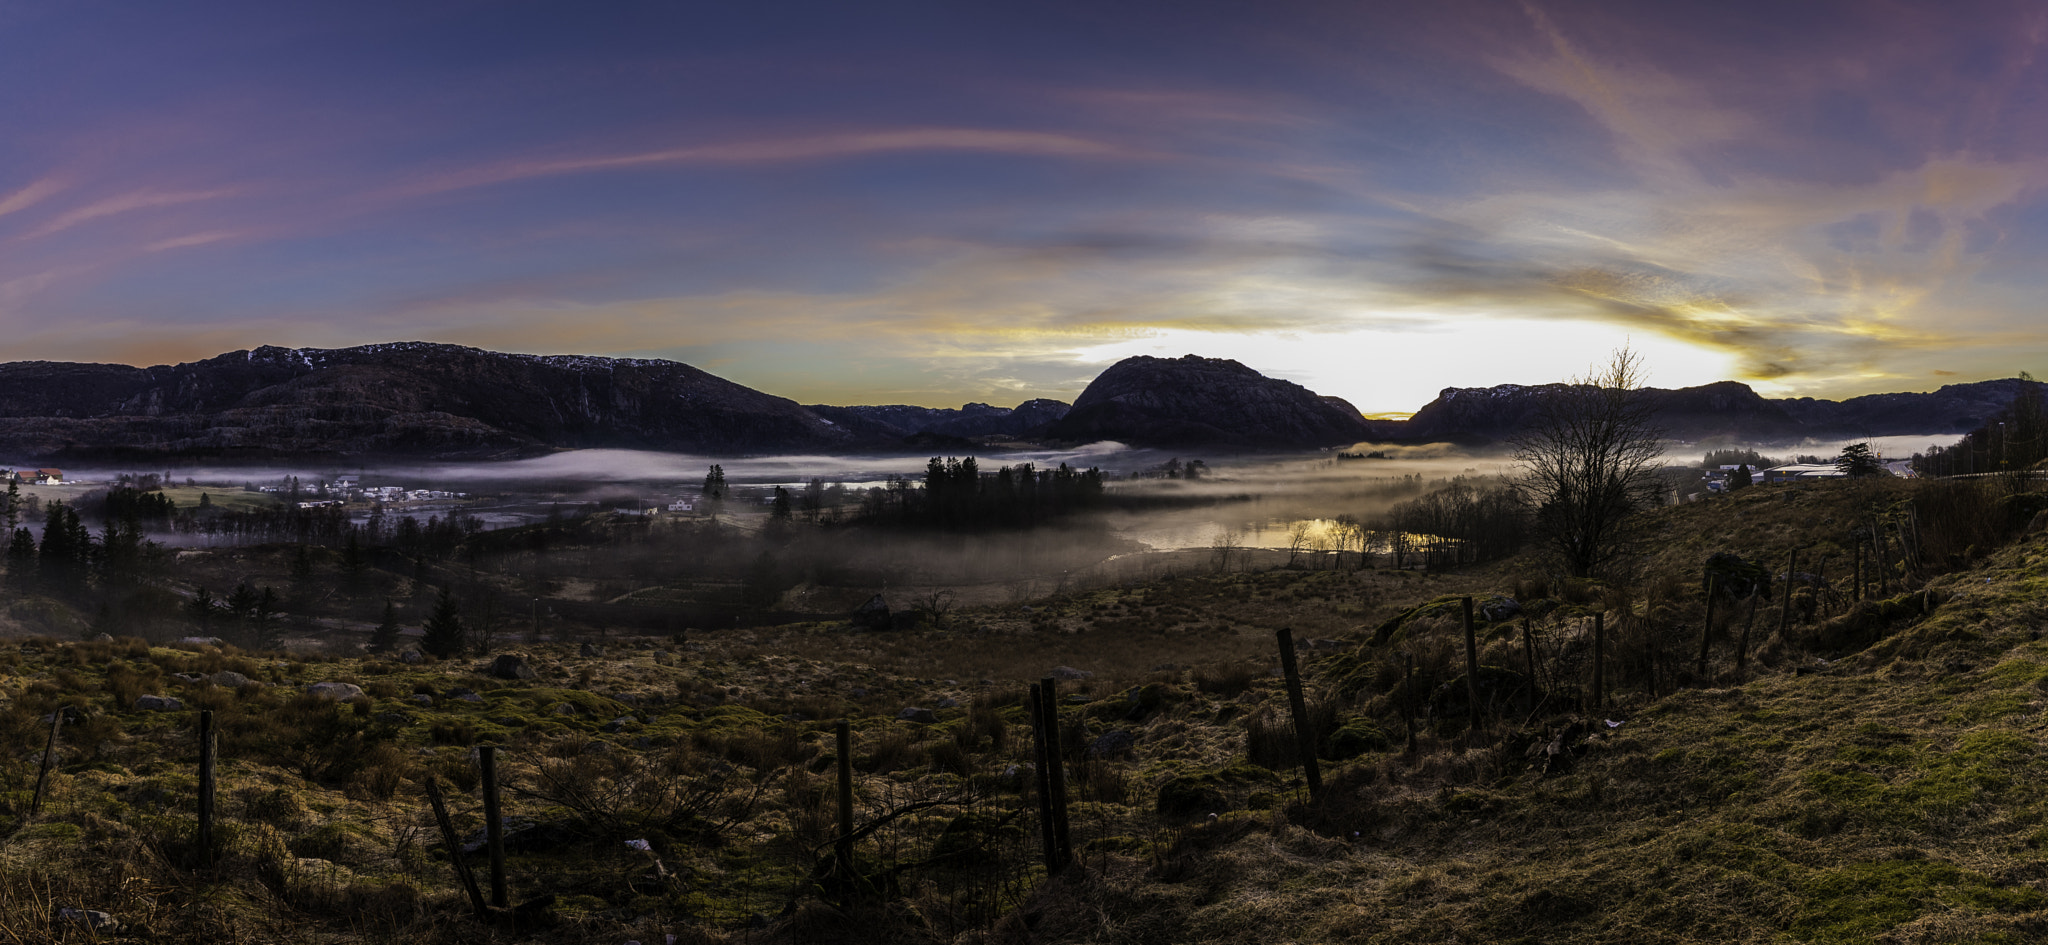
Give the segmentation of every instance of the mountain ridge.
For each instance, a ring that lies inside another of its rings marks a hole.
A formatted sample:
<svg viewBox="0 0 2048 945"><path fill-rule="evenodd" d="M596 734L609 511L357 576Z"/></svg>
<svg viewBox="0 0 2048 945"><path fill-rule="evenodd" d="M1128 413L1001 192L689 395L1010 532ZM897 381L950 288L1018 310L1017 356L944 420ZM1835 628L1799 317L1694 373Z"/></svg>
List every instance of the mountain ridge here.
<svg viewBox="0 0 2048 945"><path fill-rule="evenodd" d="M464 346L412 341L337 348L258 346L181 364L148 366L44 361L0 362L0 451L24 460L81 461L97 458L258 458L284 456L502 458L594 447L725 453L963 450L1005 440L1039 440L1068 445L1109 439L1146 447L1275 450L1332 448L1365 441L1499 444L1529 426L1543 395L1562 384L1448 388L1405 420L1367 419L1351 404L1225 359L1132 357L1105 368L1071 405L1042 397L1007 408L972 402L955 409L899 405L801 405L671 360L506 353ZM1875 435L1962 433L1981 425L2012 401L2026 381L2015 378L1948 384L1933 392L1866 395L1838 402L1811 398L1767 399L1735 380L1672 390L1645 388L1673 438L1746 443Z"/></svg>

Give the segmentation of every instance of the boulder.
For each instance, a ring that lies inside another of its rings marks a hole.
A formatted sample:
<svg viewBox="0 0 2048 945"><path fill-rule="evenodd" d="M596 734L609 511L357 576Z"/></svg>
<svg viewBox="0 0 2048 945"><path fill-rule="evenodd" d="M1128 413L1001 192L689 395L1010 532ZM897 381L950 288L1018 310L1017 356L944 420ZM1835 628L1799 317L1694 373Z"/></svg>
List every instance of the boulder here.
<svg viewBox="0 0 2048 945"><path fill-rule="evenodd" d="M419 650L408 650L401 654L399 658L401 662L410 665L417 665L425 661L425 657Z"/></svg>
<svg viewBox="0 0 2048 945"><path fill-rule="evenodd" d="M626 730L629 726L637 724L637 719L630 715L616 718L602 726L602 730L609 733L617 733Z"/></svg>
<svg viewBox="0 0 2048 945"><path fill-rule="evenodd" d="M1046 675L1056 680L1063 681L1072 681L1090 678L1095 674L1090 671L1082 670L1067 666L1057 666L1047 672Z"/></svg>
<svg viewBox="0 0 2048 945"><path fill-rule="evenodd" d="M239 689L250 684L250 680L244 675L234 671L222 670L211 675L207 680L214 685L224 688Z"/></svg>
<svg viewBox="0 0 2048 945"><path fill-rule="evenodd" d="M602 650L598 647L592 644L586 642L579 645L579 655L584 658L598 658L602 657Z"/></svg>
<svg viewBox="0 0 2048 945"><path fill-rule="evenodd" d="M430 706L434 704L434 698L431 694L419 693L410 697L413 702L424 705Z"/></svg>
<svg viewBox="0 0 2048 945"><path fill-rule="evenodd" d="M943 697L934 703L935 708L942 709L948 709L957 708L960 704L957 699L950 697Z"/></svg>
<svg viewBox="0 0 2048 945"><path fill-rule="evenodd" d="M106 912L69 907L63 907L58 910L58 919L64 922L77 924L96 932L114 933L119 931L121 924Z"/></svg>
<svg viewBox="0 0 2048 945"><path fill-rule="evenodd" d="M535 677L534 671L522 657L516 654L504 654L497 657L490 665L488 672L492 677L507 680L529 680Z"/></svg>
<svg viewBox="0 0 2048 945"><path fill-rule="evenodd" d="M1518 601L1513 598L1504 596L1494 596L1480 603L1476 608L1481 616L1489 622L1497 622L1510 619L1520 614L1522 609Z"/></svg>
<svg viewBox="0 0 2048 945"><path fill-rule="evenodd" d="M350 683L331 681L310 684L305 691L309 694L321 698L339 701L343 701L362 696L364 692L360 686Z"/></svg>
<svg viewBox="0 0 2048 945"><path fill-rule="evenodd" d="M135 704L135 708L142 711L181 711L184 707L182 701L173 697L154 695L143 695L138 698Z"/></svg>
<svg viewBox="0 0 2048 945"><path fill-rule="evenodd" d="M580 710L573 704L564 702L566 703L558 703L549 709L550 714L560 716L574 716L580 714Z"/></svg>
<svg viewBox="0 0 2048 945"><path fill-rule="evenodd" d="M206 636L189 636L178 639L177 643L205 646L219 647L224 645L225 641L218 637Z"/></svg>
<svg viewBox="0 0 2048 945"><path fill-rule="evenodd" d="M918 707L907 707L899 711L897 716L899 720L930 724L937 721L935 713L930 709Z"/></svg>
<svg viewBox="0 0 2048 945"><path fill-rule="evenodd" d="M1128 756L1135 747L1137 739L1130 732L1122 730L1112 730L1098 737L1088 746L1087 755L1090 759L1108 759Z"/></svg>
<svg viewBox="0 0 2048 945"><path fill-rule="evenodd" d="M852 613L851 620L856 628L881 631L890 629L894 626L890 609L882 595L876 594Z"/></svg>

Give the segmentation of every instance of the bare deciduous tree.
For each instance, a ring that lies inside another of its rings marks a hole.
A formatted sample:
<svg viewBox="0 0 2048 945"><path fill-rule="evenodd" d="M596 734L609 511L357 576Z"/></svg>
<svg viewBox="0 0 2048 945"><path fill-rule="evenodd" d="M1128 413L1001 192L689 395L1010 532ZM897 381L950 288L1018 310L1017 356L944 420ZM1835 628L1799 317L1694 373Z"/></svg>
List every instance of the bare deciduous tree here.
<svg viewBox="0 0 2048 945"><path fill-rule="evenodd" d="M1543 393L1533 425L1513 440L1515 458L1523 467L1514 485L1533 514L1537 539L1556 555L1565 573L1578 577L1595 576L1628 552L1631 536L1630 521L1636 513L1654 504L1660 488L1654 474L1663 448L1654 408L1641 394L1642 374L1640 355L1626 347L1615 351L1608 363Z"/></svg>

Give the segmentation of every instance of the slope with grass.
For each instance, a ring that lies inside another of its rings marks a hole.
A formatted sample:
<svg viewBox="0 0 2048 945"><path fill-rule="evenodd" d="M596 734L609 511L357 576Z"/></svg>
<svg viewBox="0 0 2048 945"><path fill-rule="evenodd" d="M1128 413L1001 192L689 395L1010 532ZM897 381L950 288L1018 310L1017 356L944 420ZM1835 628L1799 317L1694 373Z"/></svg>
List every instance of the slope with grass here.
<svg viewBox="0 0 2048 945"><path fill-rule="evenodd" d="M520 646L532 678L496 679L480 660L290 658L208 647L34 640L0 645L0 927L32 940L86 937L62 908L106 911L132 940L516 941L873 942L2033 942L2048 933L2048 764L2037 744L2048 723L2048 643L2039 641L2048 541L2021 528L2034 501L1983 485L1832 483L1762 490L1657 512L1633 574L1601 583L1548 581L1533 559L1440 576L1369 570L1204 575L954 611L913 631L866 632L826 622L666 638ZM468 839L481 824L474 745L502 746L513 898L555 897L497 925L471 920L420 792L430 776L453 788L457 828ZM1057 675L1078 866L1049 881L1041 862L1024 683ZM213 709L222 728L221 862L201 871L194 846L194 714ZM1301 640L1325 793L1310 799L1298 767L1272 636L1285 626ZM1729 551L1779 572L1799 549L1794 593L1722 600L1708 626L1701 563ZM857 857L851 874L833 865L835 719L851 719ZM1842 578L1874 532L1894 541L1862 601ZM27 813L50 716L63 712L60 750L41 813ZM1586 712L1594 614L1606 655L1610 704ZM1478 687L1464 680L1463 596L1477 597ZM307 691L322 680L361 686L337 701ZM138 708L145 694L182 699L171 712Z"/></svg>

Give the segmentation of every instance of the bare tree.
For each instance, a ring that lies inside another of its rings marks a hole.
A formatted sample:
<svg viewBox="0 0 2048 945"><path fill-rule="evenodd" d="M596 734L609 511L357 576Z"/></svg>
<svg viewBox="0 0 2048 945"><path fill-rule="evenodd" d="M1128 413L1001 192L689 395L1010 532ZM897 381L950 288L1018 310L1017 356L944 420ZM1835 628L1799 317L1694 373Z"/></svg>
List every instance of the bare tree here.
<svg viewBox="0 0 2048 945"><path fill-rule="evenodd" d="M1642 395L1641 356L1625 346L1614 353L1608 363L1543 393L1533 425L1513 440L1515 458L1523 467L1514 485L1534 517L1536 535L1571 577L1597 575L1629 551L1633 516L1654 504L1660 487L1654 475L1662 451L1654 407Z"/></svg>

